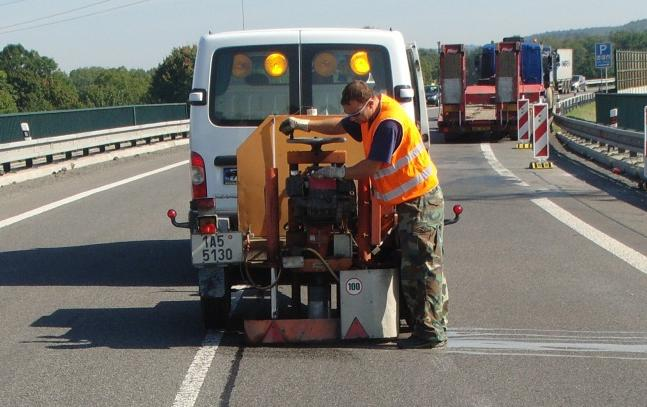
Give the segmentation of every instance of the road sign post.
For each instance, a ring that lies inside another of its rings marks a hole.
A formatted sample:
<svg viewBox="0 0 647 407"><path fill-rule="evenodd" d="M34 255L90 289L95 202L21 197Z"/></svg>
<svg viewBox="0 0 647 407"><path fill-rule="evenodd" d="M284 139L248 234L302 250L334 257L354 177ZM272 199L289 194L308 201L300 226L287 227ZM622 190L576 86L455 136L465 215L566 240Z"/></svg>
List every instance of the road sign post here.
<svg viewBox="0 0 647 407"><path fill-rule="evenodd" d="M645 106L644 109L644 144L643 153L644 165L643 174L646 179L647 179L647 106Z"/></svg>
<svg viewBox="0 0 647 407"><path fill-rule="evenodd" d="M595 43L595 68L600 69L600 70L604 69L605 73L605 84L607 77L607 70L611 65L612 59L611 55L612 51L612 43ZM608 93L608 82L605 88L606 92L604 93Z"/></svg>

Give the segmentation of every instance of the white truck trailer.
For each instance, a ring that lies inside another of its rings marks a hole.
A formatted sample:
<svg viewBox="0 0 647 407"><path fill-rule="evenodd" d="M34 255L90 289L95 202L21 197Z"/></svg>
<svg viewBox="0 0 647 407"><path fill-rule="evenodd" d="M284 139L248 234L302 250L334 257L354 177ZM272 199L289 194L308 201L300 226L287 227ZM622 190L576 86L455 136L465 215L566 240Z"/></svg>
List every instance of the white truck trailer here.
<svg viewBox="0 0 647 407"><path fill-rule="evenodd" d="M554 80L559 93L568 93L571 89L571 82L573 75L573 66L574 62L573 57L573 49L557 49L556 52L558 57L554 65L555 69Z"/></svg>

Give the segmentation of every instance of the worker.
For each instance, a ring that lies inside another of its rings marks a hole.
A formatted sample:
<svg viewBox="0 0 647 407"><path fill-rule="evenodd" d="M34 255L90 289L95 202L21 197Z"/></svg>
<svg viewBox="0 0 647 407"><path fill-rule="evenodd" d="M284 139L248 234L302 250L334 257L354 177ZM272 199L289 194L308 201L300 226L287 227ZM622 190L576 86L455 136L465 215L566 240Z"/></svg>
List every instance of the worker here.
<svg viewBox="0 0 647 407"><path fill-rule="evenodd" d="M395 100L385 94L377 94L363 81L356 80L345 86L342 92L341 104L346 115L343 119L329 118L318 120L290 117L280 124L279 130L286 134L292 134L295 129L314 131L326 135L338 135L347 133L357 141L362 142L366 158L351 167L326 166L317 170L313 175L320 178L371 179L375 196L382 204L395 205L398 217L397 238L402 254L400 273L401 284L406 304L414 321L411 337L398 340L398 348L444 348L447 340L446 334L448 305L448 291L442 268L443 246L444 200L437 176L437 170L428 153L415 123Z"/></svg>

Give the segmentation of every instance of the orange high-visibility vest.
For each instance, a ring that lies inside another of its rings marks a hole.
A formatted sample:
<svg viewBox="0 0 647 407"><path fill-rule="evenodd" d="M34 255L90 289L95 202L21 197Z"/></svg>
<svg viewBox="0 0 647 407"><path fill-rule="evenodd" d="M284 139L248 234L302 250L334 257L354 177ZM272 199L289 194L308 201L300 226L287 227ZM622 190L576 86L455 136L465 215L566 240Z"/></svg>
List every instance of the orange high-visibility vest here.
<svg viewBox="0 0 647 407"><path fill-rule="evenodd" d="M361 124L362 140L366 157L368 157L376 130L384 120L395 120L402 126L403 135L400 144L393 153L390 163L383 163L381 167L371 178L375 196L381 203L395 205L418 197L430 191L438 185L437 170L427 151L419 131L414 123L397 101L385 95L381 95L381 106L379 114L370 125L366 122Z"/></svg>

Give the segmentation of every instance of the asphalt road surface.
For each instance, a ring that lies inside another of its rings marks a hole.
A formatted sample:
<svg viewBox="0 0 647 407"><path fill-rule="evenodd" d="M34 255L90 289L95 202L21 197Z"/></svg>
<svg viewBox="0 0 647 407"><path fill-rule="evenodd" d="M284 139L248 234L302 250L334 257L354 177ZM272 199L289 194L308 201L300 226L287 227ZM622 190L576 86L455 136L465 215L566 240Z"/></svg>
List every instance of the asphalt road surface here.
<svg viewBox="0 0 647 407"><path fill-rule="evenodd" d="M0 406L128 406L301 405L316 406L346 405L479 406L646 406L647 392L647 196L559 155L551 157L557 168L530 171L531 151L513 149L515 142L482 143L478 140L445 144L439 134L432 135L432 156L438 166L447 207L460 202L465 210L461 221L445 230L445 268L450 290L450 345L445 351L398 350L393 343L358 343L323 346L246 347L238 331L204 332L201 324L195 276L190 266L188 233L170 225L164 213L173 206L184 219L190 194L186 147L105 163L0 189ZM236 292L236 318L257 300L252 291Z"/></svg>

